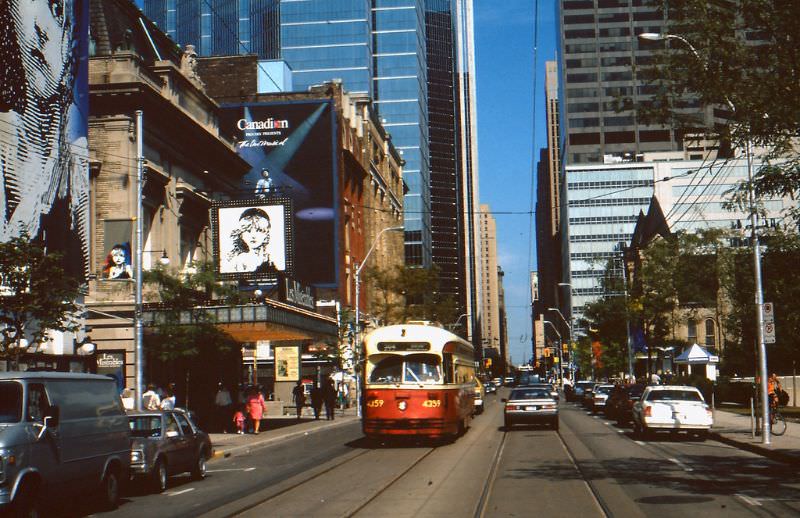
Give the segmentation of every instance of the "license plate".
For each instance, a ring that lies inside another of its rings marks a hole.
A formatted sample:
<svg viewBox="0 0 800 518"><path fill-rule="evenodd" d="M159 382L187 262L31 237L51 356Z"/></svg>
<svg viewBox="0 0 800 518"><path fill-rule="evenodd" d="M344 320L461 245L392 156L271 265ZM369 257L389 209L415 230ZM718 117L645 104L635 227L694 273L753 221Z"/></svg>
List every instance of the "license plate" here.
<svg viewBox="0 0 800 518"><path fill-rule="evenodd" d="M533 411L537 410L537 407L535 406L526 406L525 409L527 411Z"/></svg>

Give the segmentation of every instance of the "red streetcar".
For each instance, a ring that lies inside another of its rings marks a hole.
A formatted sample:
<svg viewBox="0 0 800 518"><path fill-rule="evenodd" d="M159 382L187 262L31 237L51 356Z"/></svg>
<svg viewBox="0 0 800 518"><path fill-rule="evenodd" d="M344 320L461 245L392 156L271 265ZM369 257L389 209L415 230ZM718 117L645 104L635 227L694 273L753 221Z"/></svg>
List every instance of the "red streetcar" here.
<svg viewBox="0 0 800 518"><path fill-rule="evenodd" d="M456 437L466 431L474 411L475 362L473 345L458 336L432 324L418 322L379 328L364 337L364 345L366 353L363 418L363 433L370 438L393 436L422 436L432 438Z"/></svg>

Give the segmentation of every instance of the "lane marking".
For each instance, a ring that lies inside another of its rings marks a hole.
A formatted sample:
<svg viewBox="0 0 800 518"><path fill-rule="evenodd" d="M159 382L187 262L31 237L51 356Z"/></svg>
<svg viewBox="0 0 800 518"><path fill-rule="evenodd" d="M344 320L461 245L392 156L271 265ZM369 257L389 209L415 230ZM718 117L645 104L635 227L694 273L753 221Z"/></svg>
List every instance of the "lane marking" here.
<svg viewBox="0 0 800 518"><path fill-rule="evenodd" d="M756 499L740 493L736 493L735 495L746 503L752 506L762 506L762 504Z"/></svg>
<svg viewBox="0 0 800 518"><path fill-rule="evenodd" d="M668 458L668 460L674 463L683 469L688 472L692 472L694 470L693 469L682 462L675 458Z"/></svg>
<svg viewBox="0 0 800 518"><path fill-rule="evenodd" d="M255 467L250 467L248 468L233 468L221 469L207 470L207 473L228 472L232 472L237 471L249 472L252 471L256 469Z"/></svg>
<svg viewBox="0 0 800 518"><path fill-rule="evenodd" d="M195 488L189 488L187 489L170 493L167 493L167 496L176 496L190 492L195 490Z"/></svg>

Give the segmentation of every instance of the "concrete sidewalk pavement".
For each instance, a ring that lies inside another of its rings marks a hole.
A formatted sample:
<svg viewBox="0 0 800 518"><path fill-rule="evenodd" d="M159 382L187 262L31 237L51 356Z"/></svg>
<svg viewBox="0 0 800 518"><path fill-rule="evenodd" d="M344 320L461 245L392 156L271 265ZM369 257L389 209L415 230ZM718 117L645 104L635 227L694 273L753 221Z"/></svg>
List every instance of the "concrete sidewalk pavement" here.
<svg viewBox="0 0 800 518"><path fill-rule="evenodd" d="M333 420L328 420L323 417L316 421L313 417L304 416L299 420L292 416L267 417L261 421L261 430L259 434L209 433L214 451L214 458L226 457L266 446L270 444L291 438L318 432L325 429L350 423L358 420L355 408L349 408L343 410L337 409Z"/></svg>
<svg viewBox="0 0 800 518"><path fill-rule="evenodd" d="M800 464L800 423L794 422L787 422L786 432L781 436L770 435L771 440L769 446L761 443L762 439L760 435L753 436L751 416L716 409L714 413L714 425L711 433L711 437L721 442L779 461L794 464Z"/></svg>

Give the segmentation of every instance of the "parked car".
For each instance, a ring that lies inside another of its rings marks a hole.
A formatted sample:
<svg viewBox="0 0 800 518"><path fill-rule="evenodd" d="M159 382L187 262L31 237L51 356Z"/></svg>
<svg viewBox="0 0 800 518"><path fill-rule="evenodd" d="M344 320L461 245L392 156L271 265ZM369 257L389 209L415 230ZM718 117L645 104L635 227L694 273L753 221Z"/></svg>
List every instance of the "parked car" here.
<svg viewBox="0 0 800 518"><path fill-rule="evenodd" d="M42 515L41 507L45 504L55 507L89 494L95 494L104 509L114 509L118 506L121 484L128 478L130 457L130 431L115 381L109 377L87 374L48 372L1 372L0 377L0 515L10 511L13 515L28 516Z"/></svg>
<svg viewBox="0 0 800 518"><path fill-rule="evenodd" d="M484 387L482 383L479 379L475 378L474 380L474 414L477 415L483 413L484 408L484 404L485 392Z"/></svg>
<svg viewBox="0 0 800 518"><path fill-rule="evenodd" d="M595 387L599 386L602 383L593 382L584 389L583 396L581 400L581 404L587 409L591 409L593 401Z"/></svg>
<svg viewBox="0 0 800 518"><path fill-rule="evenodd" d="M598 412L605 409L606 403L610 393L614 389L614 385L610 384L597 384L593 390L592 395L592 399L590 409L593 412Z"/></svg>
<svg viewBox="0 0 800 518"><path fill-rule="evenodd" d="M188 471L194 479L203 479L206 474L206 463L212 454L212 445L208 434L200 430L188 414L181 409L157 411L129 411L128 416L132 436L130 449L131 471L134 478L147 480L154 491L161 492L166 489L168 477Z"/></svg>
<svg viewBox="0 0 800 518"><path fill-rule="evenodd" d="M657 431L668 431L673 432L684 431L697 435L700 439L704 440L713 424L713 415L711 410L698 389L690 386L681 386L664 385L660 386L648 386L644 391L640 400L633 404L633 416L634 434L645 437L650 436Z"/></svg>
<svg viewBox="0 0 800 518"><path fill-rule="evenodd" d="M567 399L570 401L582 402L584 393L587 388L591 388L595 382L593 381L584 380L576 383L573 389L571 399Z"/></svg>
<svg viewBox="0 0 800 518"><path fill-rule="evenodd" d="M632 420L632 411L633 405L641 396L646 385L640 384L631 384L633 385L618 386L612 391L606 404L605 413L608 418L615 419L618 425L622 426L628 423Z"/></svg>
<svg viewBox="0 0 800 518"><path fill-rule="evenodd" d="M558 403L546 388L525 387L512 390L509 397L501 400L505 402L504 415L504 424L507 431L517 424L535 424L542 423L549 424L554 431L559 429L558 408Z"/></svg>

